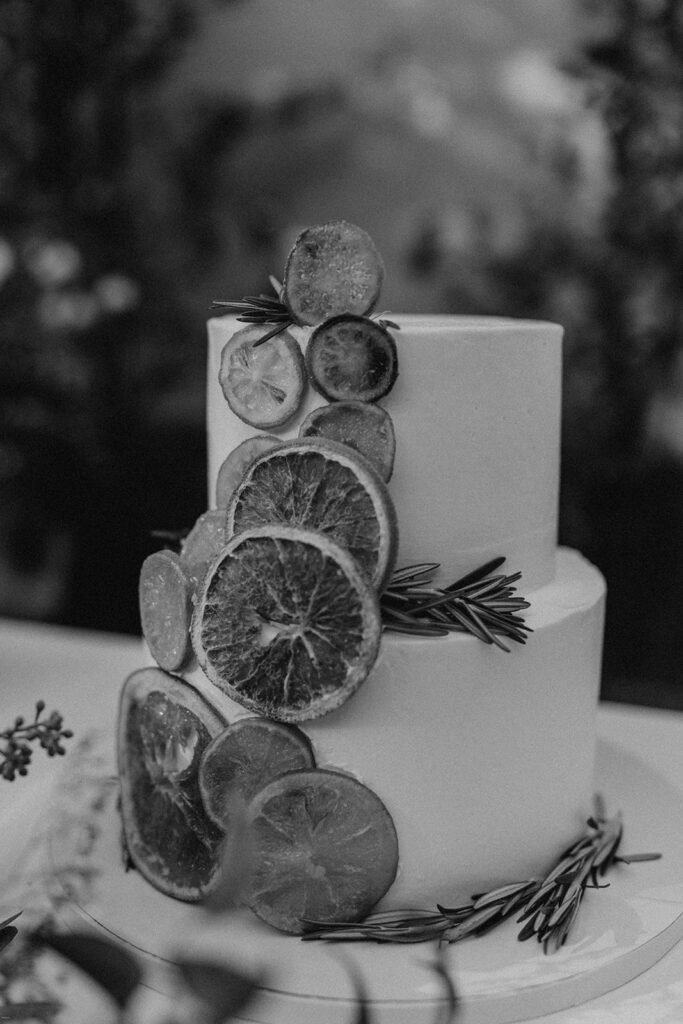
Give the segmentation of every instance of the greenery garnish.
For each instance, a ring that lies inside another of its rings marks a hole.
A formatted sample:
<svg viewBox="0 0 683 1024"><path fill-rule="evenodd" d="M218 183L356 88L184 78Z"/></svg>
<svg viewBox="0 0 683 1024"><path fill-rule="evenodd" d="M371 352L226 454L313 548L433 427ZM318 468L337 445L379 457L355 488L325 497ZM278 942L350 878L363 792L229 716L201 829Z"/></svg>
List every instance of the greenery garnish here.
<svg viewBox="0 0 683 1024"><path fill-rule="evenodd" d="M290 311L282 300L282 287L275 277L268 278L275 293L275 297L263 293L256 296L246 296L240 301L226 301L216 300L211 304L215 307L220 307L226 312L238 313L237 319L242 322L259 325L272 324L273 328L253 344L257 347L294 324Z"/></svg>
<svg viewBox="0 0 683 1024"><path fill-rule="evenodd" d="M262 293L255 296L246 296L241 300L214 300L211 306L220 308L227 313L236 313L239 321L249 324L262 325L272 324L272 328L254 343L253 347L256 348L294 324L291 312L283 301L284 288L274 276L270 275L269 280L276 297ZM400 330L399 325L387 318L387 312L373 316L382 327Z"/></svg>
<svg viewBox="0 0 683 1024"><path fill-rule="evenodd" d="M587 888L606 888L599 881L614 864L628 864L659 859L660 853L624 855L618 853L623 831L621 816L606 817L601 799L597 796L594 814L588 819L586 833L564 851L550 871L543 878L510 883L471 897L471 901L460 906L449 908L437 904L436 912L414 909L373 913L360 922L337 923L307 922L309 930L301 937L305 940L372 941L383 943L416 943L436 939L441 943L452 943L470 936L480 936L516 913L522 927L518 934L520 942L535 937L546 953L559 950L565 943Z"/></svg>
<svg viewBox="0 0 683 1024"><path fill-rule="evenodd" d="M63 716L57 711L53 711L46 719L40 720L46 704L40 699L36 705L35 716L32 722L26 723L23 717L17 717L13 726L0 732L0 740L6 741L0 749L0 777L13 782L17 774L21 776L27 775L32 756L31 743L37 741L49 756L64 755L66 751L61 741L73 737L72 731L63 729Z"/></svg>
<svg viewBox="0 0 683 1024"><path fill-rule="evenodd" d="M472 633L485 643L494 644L509 653L510 647L499 638L505 637L521 644L526 643L526 634L532 630L518 613L530 605L523 597L515 595L515 584L521 577L521 573L492 575L506 559L502 556L496 558L444 588L435 588L429 586L440 563L424 563L408 566L395 571L387 588L381 596L381 606L384 629L392 631L427 637L444 636L453 631Z"/></svg>

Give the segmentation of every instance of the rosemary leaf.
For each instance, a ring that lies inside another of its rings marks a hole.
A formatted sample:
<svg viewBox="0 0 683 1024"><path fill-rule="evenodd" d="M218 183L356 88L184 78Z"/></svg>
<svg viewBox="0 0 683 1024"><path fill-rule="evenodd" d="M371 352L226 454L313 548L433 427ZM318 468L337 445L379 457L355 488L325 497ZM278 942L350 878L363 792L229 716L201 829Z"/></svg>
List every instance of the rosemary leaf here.
<svg viewBox="0 0 683 1024"><path fill-rule="evenodd" d="M454 582L446 589L450 591L459 590L484 577L495 571L505 560L504 555L491 560L472 572Z"/></svg>

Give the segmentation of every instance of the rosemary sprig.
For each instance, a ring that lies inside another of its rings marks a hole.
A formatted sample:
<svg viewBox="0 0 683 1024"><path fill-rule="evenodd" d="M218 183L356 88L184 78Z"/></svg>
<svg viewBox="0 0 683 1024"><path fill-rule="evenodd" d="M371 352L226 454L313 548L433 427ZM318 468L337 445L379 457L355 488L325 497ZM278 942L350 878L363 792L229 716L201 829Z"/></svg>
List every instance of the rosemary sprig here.
<svg viewBox="0 0 683 1024"><path fill-rule="evenodd" d="M242 322L260 325L272 324L273 328L255 342L253 347L258 347L271 338L284 331L293 324L291 313L282 299L283 287L272 275L269 279L276 297L264 294L260 294L256 296L246 296L240 301L228 301L216 300L212 303L212 307L219 307L228 312L238 313L237 319Z"/></svg>
<svg viewBox="0 0 683 1024"><path fill-rule="evenodd" d="M493 575L506 559L501 555L444 588L437 588L429 586L440 563L421 563L396 570L381 598L383 625L386 630L427 637L444 636L453 631L469 632L487 644L494 644L509 653L510 648L500 637L504 637L521 644L526 643L526 634L532 631L518 613L530 605L525 599L515 594L515 585L521 577L521 573Z"/></svg>
<svg viewBox="0 0 683 1024"><path fill-rule="evenodd" d="M0 747L0 777L8 781L14 781L17 775L23 776L27 775L32 756L31 743L37 741L49 756L64 755L66 751L61 740L73 737L72 731L63 729L63 716L57 711L53 711L44 721L41 717L46 703L40 699L36 704L34 720L26 723L23 717L17 717L12 727L0 731L0 740L4 741L4 746Z"/></svg>
<svg viewBox="0 0 683 1024"><path fill-rule="evenodd" d="M549 872L543 878L513 882L473 896L469 902L455 907L437 906L436 911L414 909L377 912L358 922L327 923L307 921L303 941L322 939L333 941L372 941L380 943L419 943L435 939L442 943L453 943L471 936L481 936L515 914L522 927L518 934L520 942L535 937L546 954L560 949L565 943L587 889L607 888L599 880L617 863L629 864L660 859L660 853L622 855L618 853L623 831L621 815L607 818L597 798L595 814L587 822L587 831L561 855Z"/></svg>

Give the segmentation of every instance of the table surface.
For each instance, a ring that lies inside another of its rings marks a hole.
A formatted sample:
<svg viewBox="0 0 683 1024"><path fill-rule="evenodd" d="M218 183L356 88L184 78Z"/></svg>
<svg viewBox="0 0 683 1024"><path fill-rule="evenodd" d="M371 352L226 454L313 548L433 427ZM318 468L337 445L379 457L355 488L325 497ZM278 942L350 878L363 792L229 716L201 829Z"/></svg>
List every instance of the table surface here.
<svg viewBox="0 0 683 1024"><path fill-rule="evenodd" d="M4 727L18 715L31 716L36 699L45 699L48 711L57 708L76 735L83 735L105 721L114 721L121 681L142 664L142 649L139 639L10 620L0 620L0 726ZM679 1024L683 1019L683 947L680 943L649 970L622 987L581 1006L536 1019L543 1024ZM607 740L621 743L643 759L683 793L683 713L616 704L601 704L597 718L598 734ZM7 784L0 780L0 905L10 902L3 882L12 875L32 832L42 802L53 783L55 763L38 751L28 776ZM150 1020L155 1014L155 1007L150 1007ZM80 1018L77 1013L69 1018L70 1022Z"/></svg>

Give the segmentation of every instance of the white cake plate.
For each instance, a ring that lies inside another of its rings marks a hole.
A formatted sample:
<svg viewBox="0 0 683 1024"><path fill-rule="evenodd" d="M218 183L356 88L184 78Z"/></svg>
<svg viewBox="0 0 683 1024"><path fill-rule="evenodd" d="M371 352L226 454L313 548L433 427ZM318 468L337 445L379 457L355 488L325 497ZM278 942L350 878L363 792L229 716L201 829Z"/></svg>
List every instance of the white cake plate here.
<svg viewBox="0 0 683 1024"><path fill-rule="evenodd" d="M67 788L72 812L61 811L48 843L49 871L61 886L63 922L74 929L87 927L114 937L145 960L150 987L170 992L173 957L197 952L263 974L264 980L244 1019L257 1024L347 1024L355 1018L350 966L362 976L371 1007L373 1024L433 1024L446 995L434 967L434 944L400 946L307 942L275 932L244 910L217 921L202 910L161 896L135 872L122 870L116 782L101 766L98 773L82 774ZM607 877L611 887L587 893L567 944L559 952L545 956L536 941L517 942L518 925L510 921L484 936L447 947L446 964L462 1003L458 1024L499 1024L527 1020L586 1002L629 981L658 961L683 935L683 794L625 748L601 742L598 746L596 788L605 796L610 814L621 808L626 823L622 852L662 852L660 861L617 866Z"/></svg>

